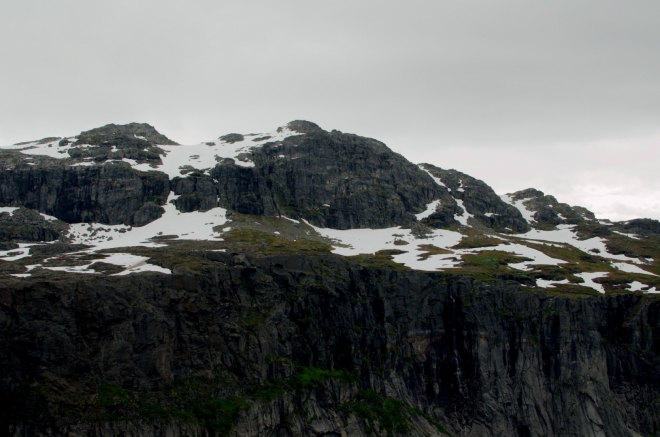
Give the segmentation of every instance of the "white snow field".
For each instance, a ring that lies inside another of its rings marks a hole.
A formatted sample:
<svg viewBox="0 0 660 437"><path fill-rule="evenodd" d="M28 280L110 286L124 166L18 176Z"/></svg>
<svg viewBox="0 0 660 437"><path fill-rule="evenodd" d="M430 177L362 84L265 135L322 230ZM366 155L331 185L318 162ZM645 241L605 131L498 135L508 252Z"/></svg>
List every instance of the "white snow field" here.
<svg viewBox="0 0 660 437"><path fill-rule="evenodd" d="M545 242L552 242L568 244L573 246L585 252L595 253L602 257L622 261L628 261L640 264L646 263L636 258L628 257L624 255L615 255L608 252L606 247L605 240L600 237L595 237L580 241L574 231L576 225L566 225L562 224L557 226L558 229L549 231L541 230L532 230L526 233L514 235L517 237L529 240L533 240Z"/></svg>
<svg viewBox="0 0 660 437"><path fill-rule="evenodd" d="M89 224L81 223L71 225L70 231L71 242L94 245L96 250L135 246L154 247L162 247L167 245L150 240L155 237L176 235L188 240L222 241L219 233L213 231L213 227L226 223L226 209L219 207L203 212L198 211L186 213L179 212L171 202L176 196L171 192L166 203L163 207L166 211L160 218L142 227L130 227L123 225L106 225L93 223Z"/></svg>
<svg viewBox="0 0 660 437"><path fill-rule="evenodd" d="M218 139L193 145L160 145L157 146L165 151L165 156L161 156L162 165L140 164L131 164L134 169L143 171L156 170L164 172L172 178L180 175L184 166L191 166L197 169L206 170L214 167L219 159L230 158L234 159L236 165L247 167L255 167L249 156L251 149L260 147L269 142L279 141L291 136L302 134L282 127L280 132L275 131L267 133L245 135L243 141L231 143Z"/></svg>

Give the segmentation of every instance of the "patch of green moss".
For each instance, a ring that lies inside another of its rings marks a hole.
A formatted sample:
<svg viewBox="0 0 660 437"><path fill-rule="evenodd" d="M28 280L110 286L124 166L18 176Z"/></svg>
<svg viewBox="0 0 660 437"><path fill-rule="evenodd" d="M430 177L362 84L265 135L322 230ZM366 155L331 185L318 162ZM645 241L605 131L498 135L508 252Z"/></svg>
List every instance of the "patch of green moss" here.
<svg viewBox="0 0 660 437"><path fill-rule="evenodd" d="M228 436L239 417L241 411L248 407L247 399L234 395L226 396L219 395L229 382L223 379L195 378L188 378L183 380L176 381L171 389L157 392L141 392L135 391L110 384L100 384L98 391L98 403L96 412L89 419L96 421L106 421L140 419L161 419L170 421L197 424L207 430L211 436Z"/></svg>
<svg viewBox="0 0 660 437"><path fill-rule="evenodd" d="M382 251L375 254L363 254L347 257L350 260L364 267L373 267L382 269L403 270L410 270L410 268L402 264L399 264L393 261L392 255L382 252L390 252L388 251Z"/></svg>
<svg viewBox="0 0 660 437"><path fill-rule="evenodd" d="M481 251L476 254L467 254L462 257L464 263L462 267L444 270L448 273L460 274L472 277L478 280L489 281L497 279L508 279L526 282L533 280L529 273L510 268L506 264L523 262L530 259L506 252L496 251Z"/></svg>
<svg viewBox="0 0 660 437"><path fill-rule="evenodd" d="M459 243L451 248L458 249L468 249L484 247L488 247L497 246L505 241L501 239L490 237L484 234L480 235L475 235L463 237Z"/></svg>
<svg viewBox="0 0 660 437"><path fill-rule="evenodd" d="M333 371L311 367L306 368L302 368L299 374L295 378L295 382L296 386L303 389L320 387L327 381L331 379L336 379L340 381L347 382L355 381L356 377L355 375L344 370L337 370Z"/></svg>
<svg viewBox="0 0 660 437"><path fill-rule="evenodd" d="M380 430L384 430L388 436L392 436L396 434L406 434L411 430L412 420L412 416L417 415L423 417L440 432L450 436L450 433L439 423L426 414L417 409L408 406L399 400L385 397L372 390L368 389L359 393L357 400L343 403L338 409L347 414L354 414L367 422L367 432L371 433L377 423Z"/></svg>
<svg viewBox="0 0 660 437"><path fill-rule="evenodd" d="M325 243L317 241L300 238L294 241L272 235L261 231L243 228L231 230L223 235L226 244L241 252L253 252L268 253L291 252L295 253L306 252L304 253L316 252L329 253L331 250L331 246Z"/></svg>

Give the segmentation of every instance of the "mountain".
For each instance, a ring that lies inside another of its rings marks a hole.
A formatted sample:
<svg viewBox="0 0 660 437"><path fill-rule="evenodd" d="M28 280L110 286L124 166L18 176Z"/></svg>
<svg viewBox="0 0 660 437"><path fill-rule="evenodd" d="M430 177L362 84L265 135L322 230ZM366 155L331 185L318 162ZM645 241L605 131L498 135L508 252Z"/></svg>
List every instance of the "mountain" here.
<svg viewBox="0 0 660 437"><path fill-rule="evenodd" d="M178 145L148 124L108 125L65 138L51 137L0 148L0 428L2 435L271 436L431 436L641 436L660 432L660 222L646 218L614 223L532 188L499 196L482 180L428 163L415 165L377 140L324 129L300 119L267 133L227 134L195 145Z"/></svg>

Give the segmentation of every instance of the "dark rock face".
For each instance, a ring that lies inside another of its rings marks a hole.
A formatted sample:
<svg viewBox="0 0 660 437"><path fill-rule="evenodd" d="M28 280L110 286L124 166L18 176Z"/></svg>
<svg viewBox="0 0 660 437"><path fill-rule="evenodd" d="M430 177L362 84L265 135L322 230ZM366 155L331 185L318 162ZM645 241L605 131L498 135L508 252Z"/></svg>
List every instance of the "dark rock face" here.
<svg viewBox="0 0 660 437"><path fill-rule="evenodd" d="M121 395L130 400L166 389L179 381L207 381L195 391L211 385L218 375L240 384L220 383L214 396L226 399L240 395L249 400L236 420L232 436L368 435L367 422L347 408L365 392L403 401L421 411L405 435L443 435L427 422L434 419L456 435L483 436L632 436L657 432L660 428L660 407L655 400L660 392L660 301L647 296L628 294L578 299L521 291L518 284L503 282L484 283L440 274L361 267L336 257L273 256L266 258L213 252L196 254L199 273L181 270L169 275L145 274L114 279L58 277L46 282L9 282L0 289L0 427L4 435L177 435L206 435L208 428L160 418L152 405L148 416L135 415L131 402L121 404ZM353 374L353 379L329 379L305 389L286 389L268 400L253 398L255 387L269 387L294 376L299 366ZM89 419L99 410L119 403L113 420Z"/></svg>
<svg viewBox="0 0 660 437"><path fill-rule="evenodd" d="M646 236L653 234L660 234L660 221L652 219L635 219L622 223L618 224L623 228L624 232L634 233L639 235Z"/></svg>
<svg viewBox="0 0 660 437"><path fill-rule="evenodd" d="M203 176L191 177L193 181L173 181L174 193L191 198L177 201L177 205L187 204L184 208L207 207L217 204L219 197L219 205L247 214L281 215L301 217L317 226L339 229L360 228L380 228L414 222L414 214L424 211L426 205L436 198L441 190L426 173L378 141L336 131L327 132L312 123L297 121L287 125L291 130L304 131L304 135L290 137L280 142L273 142L252 150L251 159L256 167L243 167L235 165L232 159L224 160L210 171L210 179Z"/></svg>
<svg viewBox="0 0 660 437"><path fill-rule="evenodd" d="M158 164L162 163L160 156L163 152L157 145L174 145L178 144L156 131L152 126L142 123L132 123L124 125L118 125L112 124L82 132L73 146L89 144L97 147L87 147L71 148L68 152L71 157L77 159L91 158L96 162L103 162L110 159L119 160L125 158L135 160L139 163L149 163Z"/></svg>
<svg viewBox="0 0 660 437"><path fill-rule="evenodd" d="M552 226L564 223L571 224L577 224L587 220L595 220L595 215L586 208L578 206L573 206L563 203L559 203L555 197L550 195L546 195L541 191L531 188L514 192L511 197L514 200L523 200L523 204L531 211L535 211L534 218L538 225L548 225Z"/></svg>
<svg viewBox="0 0 660 437"><path fill-rule="evenodd" d="M134 171L127 163L108 163L97 166L70 166L59 160L47 158L40 159L37 165L32 166L23 164L13 167L2 161L12 159L11 154L0 154L0 168L12 168L0 172L0 205L9 206L24 206L55 217L68 223L85 222L93 221L108 224L142 224L157 217L162 213L159 206L164 204L170 191L169 180L166 174L158 172L144 172Z"/></svg>
<svg viewBox="0 0 660 437"><path fill-rule="evenodd" d="M460 199L468 213L472 214L477 221L486 226L494 229L503 230L507 228L516 232L527 232L530 228L518 209L506 203L494 192L492 188L482 181L455 170L445 170L428 164L421 165L434 176L440 179L451 191L449 195L456 199ZM450 202L443 202L443 206Z"/></svg>
<svg viewBox="0 0 660 437"><path fill-rule="evenodd" d="M240 142L244 140L244 136L241 134L235 133L231 133L217 138L228 143L232 144L238 142Z"/></svg>
<svg viewBox="0 0 660 437"><path fill-rule="evenodd" d="M37 211L25 208L20 208L11 214L7 213L0 213L0 241L6 242L10 241L35 242L45 241L46 242L54 241L67 233L68 229L68 225L60 221L50 221L41 216Z"/></svg>

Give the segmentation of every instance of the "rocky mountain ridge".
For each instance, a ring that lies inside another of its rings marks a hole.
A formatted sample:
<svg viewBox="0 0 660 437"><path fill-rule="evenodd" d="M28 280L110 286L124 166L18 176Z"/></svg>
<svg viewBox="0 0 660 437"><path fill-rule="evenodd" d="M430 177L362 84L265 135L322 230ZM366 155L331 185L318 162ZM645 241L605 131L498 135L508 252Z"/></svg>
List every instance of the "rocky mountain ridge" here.
<svg viewBox="0 0 660 437"><path fill-rule="evenodd" d="M614 223L534 189L499 196L484 182L463 173L429 164L414 165L377 140L324 129L308 121L294 121L269 133L229 134L195 145L179 145L145 124L109 125L65 138L49 138L0 148L0 431L1 435L271 436L641 436L660 432L660 293L660 222L646 218Z"/></svg>

